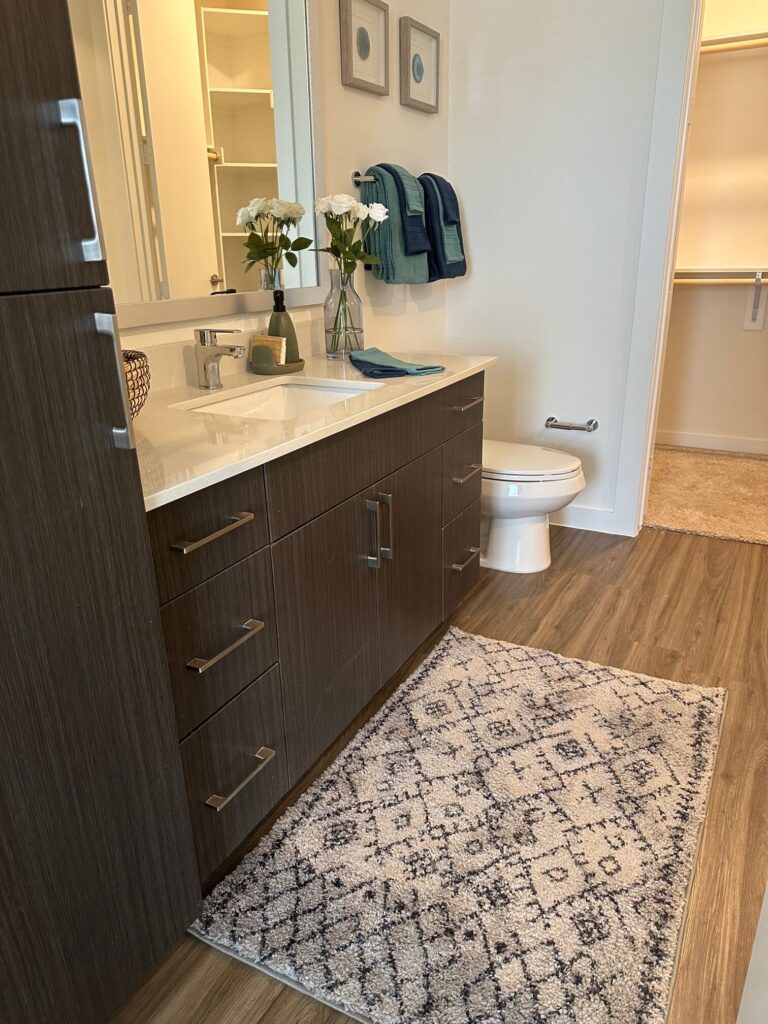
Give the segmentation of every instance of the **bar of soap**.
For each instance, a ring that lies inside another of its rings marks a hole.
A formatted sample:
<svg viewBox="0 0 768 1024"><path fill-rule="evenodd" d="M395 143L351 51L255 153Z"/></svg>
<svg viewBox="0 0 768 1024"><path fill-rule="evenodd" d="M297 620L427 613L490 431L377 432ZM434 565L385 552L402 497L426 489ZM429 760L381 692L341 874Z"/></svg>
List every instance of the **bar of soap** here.
<svg viewBox="0 0 768 1024"><path fill-rule="evenodd" d="M256 347L267 348L273 353L275 365L284 365L286 361L286 354L287 342L286 338L267 335L253 335L250 341L251 351Z"/></svg>

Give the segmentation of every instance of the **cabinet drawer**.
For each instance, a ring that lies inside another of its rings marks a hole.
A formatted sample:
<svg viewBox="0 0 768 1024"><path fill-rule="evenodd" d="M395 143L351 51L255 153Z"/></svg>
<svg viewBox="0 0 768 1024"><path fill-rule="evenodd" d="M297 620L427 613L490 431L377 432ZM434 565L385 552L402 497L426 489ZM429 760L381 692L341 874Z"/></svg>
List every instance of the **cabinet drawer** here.
<svg viewBox="0 0 768 1024"><path fill-rule="evenodd" d="M480 497L482 485L482 460L483 426L481 422L443 444L443 525L447 524L457 515Z"/></svg>
<svg viewBox="0 0 768 1024"><path fill-rule="evenodd" d="M480 538L480 500L478 499L442 530L443 572L443 618L448 619L459 604L479 580L480 566L479 556Z"/></svg>
<svg viewBox="0 0 768 1024"><path fill-rule="evenodd" d="M444 438L448 439L482 421L484 404L484 373L480 373L457 383L443 391L443 406Z"/></svg>
<svg viewBox="0 0 768 1024"><path fill-rule="evenodd" d="M148 524L160 602L168 601L264 546L268 541L268 534L263 469L259 467L149 512Z"/></svg>
<svg viewBox="0 0 768 1024"><path fill-rule="evenodd" d="M200 876L203 882L212 874L279 801L289 788L285 753L279 669L275 666L255 681L243 692L185 740L180 746Z"/></svg>
<svg viewBox="0 0 768 1024"><path fill-rule="evenodd" d="M265 467L266 485L269 498L270 527L272 539L276 540L337 505L440 444L442 440L443 392L436 392L430 395L272 462Z"/></svg>
<svg viewBox="0 0 768 1024"><path fill-rule="evenodd" d="M270 550L266 548L224 571L163 607L161 616L171 679L179 737L183 737L217 710L277 660L277 641Z"/></svg>

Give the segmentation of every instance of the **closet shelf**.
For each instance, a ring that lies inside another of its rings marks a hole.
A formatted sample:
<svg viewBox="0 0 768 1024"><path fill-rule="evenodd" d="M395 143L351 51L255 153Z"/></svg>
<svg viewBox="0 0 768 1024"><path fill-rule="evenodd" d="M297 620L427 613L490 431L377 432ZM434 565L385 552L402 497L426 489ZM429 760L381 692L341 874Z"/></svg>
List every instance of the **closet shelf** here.
<svg viewBox="0 0 768 1024"><path fill-rule="evenodd" d="M703 39L701 43L701 51L702 55L718 53L744 51L768 47L768 33L762 32L743 35L726 36L707 39Z"/></svg>

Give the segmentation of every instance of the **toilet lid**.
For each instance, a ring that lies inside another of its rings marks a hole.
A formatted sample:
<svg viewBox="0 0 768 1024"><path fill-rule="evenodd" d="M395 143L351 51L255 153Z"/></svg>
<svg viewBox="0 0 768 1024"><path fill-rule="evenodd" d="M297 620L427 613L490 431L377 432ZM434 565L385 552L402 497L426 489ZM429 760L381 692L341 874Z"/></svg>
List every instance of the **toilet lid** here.
<svg viewBox="0 0 768 1024"><path fill-rule="evenodd" d="M547 479L572 475L581 469L581 461L572 454L543 447L531 445L484 440L483 445L483 465L484 475L526 479Z"/></svg>

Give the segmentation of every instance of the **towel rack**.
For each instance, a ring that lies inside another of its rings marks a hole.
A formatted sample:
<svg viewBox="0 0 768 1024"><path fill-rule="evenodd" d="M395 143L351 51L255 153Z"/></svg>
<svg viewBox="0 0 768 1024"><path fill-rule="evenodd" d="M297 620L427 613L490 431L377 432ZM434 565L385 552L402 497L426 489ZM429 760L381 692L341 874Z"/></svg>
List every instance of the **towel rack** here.
<svg viewBox="0 0 768 1024"><path fill-rule="evenodd" d="M351 177L352 183L355 188L360 188L364 182L373 182L377 179L370 175L364 175L360 170L353 170Z"/></svg>

